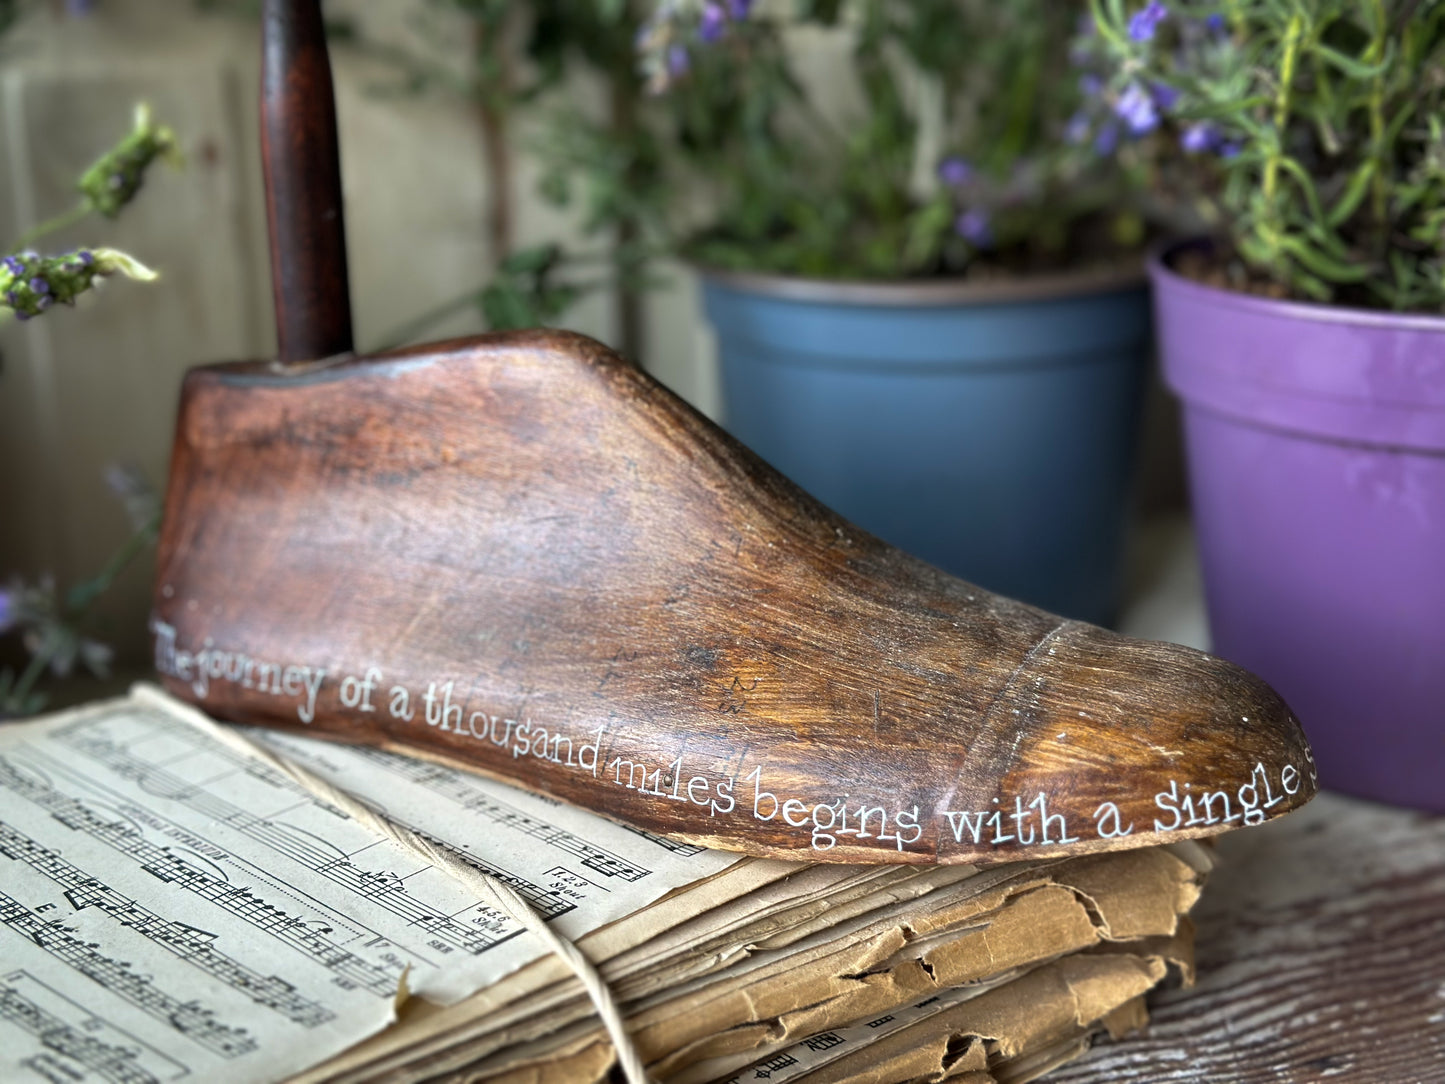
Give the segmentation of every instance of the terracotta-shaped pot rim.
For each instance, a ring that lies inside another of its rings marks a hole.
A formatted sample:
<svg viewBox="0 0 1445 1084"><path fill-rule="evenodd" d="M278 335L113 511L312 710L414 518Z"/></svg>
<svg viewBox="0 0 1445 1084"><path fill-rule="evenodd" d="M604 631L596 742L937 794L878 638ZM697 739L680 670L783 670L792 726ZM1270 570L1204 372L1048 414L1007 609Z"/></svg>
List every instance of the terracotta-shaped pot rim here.
<svg viewBox="0 0 1445 1084"><path fill-rule="evenodd" d="M765 272L738 272L696 263L691 265L703 278L737 290L789 301L886 307L927 307L988 305L1048 300L1115 292L1143 287L1148 282L1142 254L1137 263L1117 264L1060 272L981 282L963 277L907 280L832 280L801 277Z"/></svg>
<svg viewBox="0 0 1445 1084"><path fill-rule="evenodd" d="M1186 249L1210 247L1208 238L1192 238L1162 243L1153 247L1147 256L1147 273L1154 284L1167 278L1173 291L1248 312L1312 322L1445 333L1445 315L1410 313L1265 297L1203 283L1175 271L1169 261Z"/></svg>

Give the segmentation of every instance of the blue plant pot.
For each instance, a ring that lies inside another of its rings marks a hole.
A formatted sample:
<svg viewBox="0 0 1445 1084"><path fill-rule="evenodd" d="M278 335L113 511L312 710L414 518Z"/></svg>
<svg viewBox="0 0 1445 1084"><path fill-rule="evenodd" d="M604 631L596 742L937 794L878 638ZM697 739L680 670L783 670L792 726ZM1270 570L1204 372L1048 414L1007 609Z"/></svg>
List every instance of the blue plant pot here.
<svg viewBox="0 0 1445 1084"><path fill-rule="evenodd" d="M1106 625L1116 614L1138 418L1151 338L1148 292L1141 276L1054 277L1003 286L957 284L847 284L704 272L705 309L718 335L726 428L779 470L859 526L953 574L1067 616Z"/></svg>

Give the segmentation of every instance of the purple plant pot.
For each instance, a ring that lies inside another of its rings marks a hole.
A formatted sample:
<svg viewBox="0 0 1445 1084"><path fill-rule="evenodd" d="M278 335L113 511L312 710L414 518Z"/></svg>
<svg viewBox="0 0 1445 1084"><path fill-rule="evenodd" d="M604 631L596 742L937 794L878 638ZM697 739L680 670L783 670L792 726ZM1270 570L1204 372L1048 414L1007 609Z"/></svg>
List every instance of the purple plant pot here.
<svg viewBox="0 0 1445 1084"><path fill-rule="evenodd" d="M1323 785L1379 801L1445 812L1445 319L1273 301L1197 284L1169 269L1167 254L1150 265L1165 379L1183 402L1192 497L1215 652L1264 676L1292 705L1311 740Z"/></svg>

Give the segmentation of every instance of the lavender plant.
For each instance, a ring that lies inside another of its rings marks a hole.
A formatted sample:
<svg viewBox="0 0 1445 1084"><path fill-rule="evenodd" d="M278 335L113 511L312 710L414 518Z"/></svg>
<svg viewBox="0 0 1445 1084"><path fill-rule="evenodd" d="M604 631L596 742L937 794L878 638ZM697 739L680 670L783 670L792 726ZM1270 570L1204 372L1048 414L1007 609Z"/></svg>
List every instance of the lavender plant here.
<svg viewBox="0 0 1445 1084"><path fill-rule="evenodd" d="M27 661L17 669L0 664L0 718L41 711L48 698L37 685L47 673L64 678L79 666L100 677L107 673L112 651L84 631L94 605L125 568L151 543L159 529L159 505L152 491L134 472L113 468L108 478L111 489L125 504L132 528L129 536L99 573L61 592L50 575L28 583L16 577L0 585L0 639L17 633ZM26 321L61 305L69 305L108 276L116 274L145 282L157 278L154 272L126 253L106 247L84 247L46 256L29 247L46 234L74 224L93 214L113 219L136 197L153 162L178 158L175 137L169 129L155 124L146 105L137 107L133 129L85 171L77 183L81 200L69 211L31 230L0 258L0 317ZM0 6L0 30L8 9Z"/></svg>
<svg viewBox="0 0 1445 1084"><path fill-rule="evenodd" d="M1080 9L1047 0L919 0L905 5L877 0L807 0L791 14L732 0L660 0L641 37L642 62L651 88L663 97L685 189L709 191L714 216L696 235L680 230L672 240L706 265L836 278L892 279L924 275L1044 270L1085 262L1138 246L1144 225L1134 198L1148 162L1132 148L1085 138L1078 112L1092 90L1091 79L1069 61ZM812 94L798 74L795 29L821 26L852 36L851 67L864 103L861 115L840 117Z"/></svg>
<svg viewBox="0 0 1445 1084"><path fill-rule="evenodd" d="M1151 0L1139 7L1120 0L1092 0L1097 33L1077 46L1105 71L1098 99L1124 126L1173 141L1184 159L1160 174L1161 183L1193 199L1217 237L1212 266L1197 270L1244 289L1335 304L1432 311L1445 307L1445 3L1428 0Z"/></svg>
<svg viewBox="0 0 1445 1084"><path fill-rule="evenodd" d="M78 296L94 288L103 278L116 274L142 281L154 281L156 274L135 258L111 248L79 248L46 257L30 247L44 236L70 226L93 214L112 219L136 197L152 164L158 160L180 161L174 135L169 128L155 124L148 106L142 104L136 107L133 128L84 172L76 183L81 198L73 208L29 230L0 259L0 319L10 315L23 321L48 311L54 304L73 305Z"/></svg>

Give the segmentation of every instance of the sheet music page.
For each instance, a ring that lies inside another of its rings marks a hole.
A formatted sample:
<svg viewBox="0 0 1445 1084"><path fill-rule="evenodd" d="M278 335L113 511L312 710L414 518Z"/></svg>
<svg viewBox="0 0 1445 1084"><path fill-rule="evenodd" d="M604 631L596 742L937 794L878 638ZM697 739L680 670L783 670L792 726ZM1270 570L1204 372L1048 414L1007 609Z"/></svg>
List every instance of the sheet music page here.
<svg viewBox="0 0 1445 1084"><path fill-rule="evenodd" d="M319 1062L387 1025L403 973L410 990L442 1003L454 1002L542 954L518 924L477 901L445 875L321 801L269 765L223 745L190 721L192 711L156 690L142 689L129 697L0 731L0 1079L139 1082L182 1080L268 1081ZM246 733L510 884L568 936L575 937L735 862L735 857L647 836L483 778L390 754L252 730Z"/></svg>

